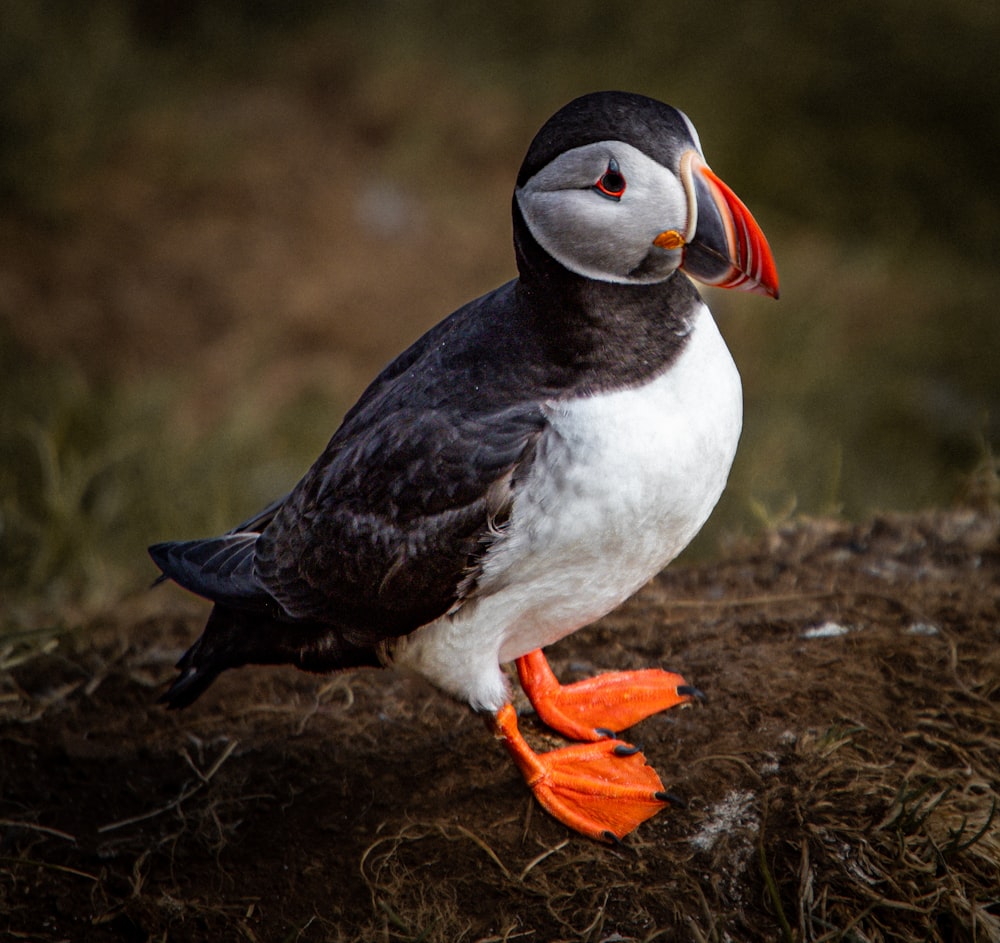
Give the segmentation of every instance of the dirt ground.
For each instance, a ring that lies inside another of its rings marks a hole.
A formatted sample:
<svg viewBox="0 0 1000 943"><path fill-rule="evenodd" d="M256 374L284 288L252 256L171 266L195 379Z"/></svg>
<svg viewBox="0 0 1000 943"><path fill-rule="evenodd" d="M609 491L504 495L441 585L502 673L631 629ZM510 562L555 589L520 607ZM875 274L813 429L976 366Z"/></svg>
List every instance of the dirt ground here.
<svg viewBox="0 0 1000 943"><path fill-rule="evenodd" d="M565 681L603 670L664 664L705 690L708 703L648 719L629 734L687 807L666 809L614 849L575 836L534 806L518 774L479 718L417 679L386 670L317 677L285 669L245 669L225 675L193 709L172 714L154 703L177 655L199 632L205 611L181 593L162 587L127 602L95 624L32 653L0 652L0 937L31 941L623 940L1000 940L1000 521L994 514L960 511L878 519L864 526L822 521L796 523L753 543L733 546L719 562L668 570L617 612L551 649L552 664ZM540 747L550 738L529 721L529 737Z"/></svg>

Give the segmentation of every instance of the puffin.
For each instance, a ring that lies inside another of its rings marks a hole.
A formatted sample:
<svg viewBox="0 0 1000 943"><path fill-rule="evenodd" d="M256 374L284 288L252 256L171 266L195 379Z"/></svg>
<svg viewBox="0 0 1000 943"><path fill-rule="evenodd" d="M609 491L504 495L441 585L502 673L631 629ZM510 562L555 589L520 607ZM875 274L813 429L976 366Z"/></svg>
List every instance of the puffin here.
<svg viewBox="0 0 1000 943"><path fill-rule="evenodd" d="M561 685L542 650L615 609L668 564L700 530L724 490L742 428L741 378L711 314L692 282L779 297L775 261L761 228L735 193L708 167L695 126L682 111L641 94L605 90L576 98L554 114L532 139L516 179L511 208L517 277L449 314L384 368L348 412L317 461L289 493L220 537L157 543L148 550L161 575L214 603L203 632L177 664L179 673L161 699L172 709L189 705L226 669L251 664L289 664L314 673L390 665L413 671L484 716L543 808L568 827L599 841L614 843L675 800L640 750L618 736L645 717L703 696L681 676L659 668L619 671ZM545 752L528 745L513 704L510 663L539 720L571 742Z"/></svg>

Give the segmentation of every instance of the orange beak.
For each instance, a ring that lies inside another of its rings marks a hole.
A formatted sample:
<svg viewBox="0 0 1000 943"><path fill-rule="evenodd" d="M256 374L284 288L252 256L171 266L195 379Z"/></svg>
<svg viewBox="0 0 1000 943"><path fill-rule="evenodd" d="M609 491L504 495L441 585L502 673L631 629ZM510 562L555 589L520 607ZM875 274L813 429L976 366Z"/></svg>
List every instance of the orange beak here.
<svg viewBox="0 0 1000 943"><path fill-rule="evenodd" d="M687 274L706 284L722 288L743 290L778 298L779 288L775 262L766 238L753 216L736 194L714 173L693 149L683 155L681 163L681 178L688 195L690 211L688 230L683 235L673 229L662 233L653 241L664 249L683 248L683 257L681 267Z"/></svg>

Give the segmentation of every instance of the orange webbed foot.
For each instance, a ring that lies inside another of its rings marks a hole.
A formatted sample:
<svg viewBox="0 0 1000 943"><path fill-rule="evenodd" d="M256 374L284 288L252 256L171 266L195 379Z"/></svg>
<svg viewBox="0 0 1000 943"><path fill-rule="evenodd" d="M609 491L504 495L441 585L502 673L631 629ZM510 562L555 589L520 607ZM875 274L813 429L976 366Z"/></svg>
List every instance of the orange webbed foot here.
<svg viewBox="0 0 1000 943"><path fill-rule="evenodd" d="M508 703L496 714L493 723L497 736L502 739L540 804L554 817L575 830L594 839L615 843L674 799L664 791L661 780L638 749L620 741L614 740L577 744L543 753L533 751L520 733L514 708Z"/></svg>
<svg viewBox="0 0 1000 943"><path fill-rule="evenodd" d="M516 664L522 688L545 724L572 739L584 741L598 740L630 727L651 715L704 696L689 684L679 675L659 669L648 669L606 673L567 685L558 682L541 650L536 650L517 659Z"/></svg>

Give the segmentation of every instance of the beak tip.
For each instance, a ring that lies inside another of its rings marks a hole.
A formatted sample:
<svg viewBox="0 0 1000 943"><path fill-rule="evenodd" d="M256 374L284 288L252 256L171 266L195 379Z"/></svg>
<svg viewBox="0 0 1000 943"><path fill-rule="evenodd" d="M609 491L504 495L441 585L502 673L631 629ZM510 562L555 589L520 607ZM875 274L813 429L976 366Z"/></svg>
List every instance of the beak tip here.
<svg viewBox="0 0 1000 943"><path fill-rule="evenodd" d="M699 209L707 211L706 218L711 221L702 233L702 220L700 215L691 248L700 247L697 254L687 253L685 259L688 273L702 281L724 288L738 289L779 299L778 277L773 255L762 230L748 209L731 188L720 179L709 167L699 160L694 165L700 176Z"/></svg>

